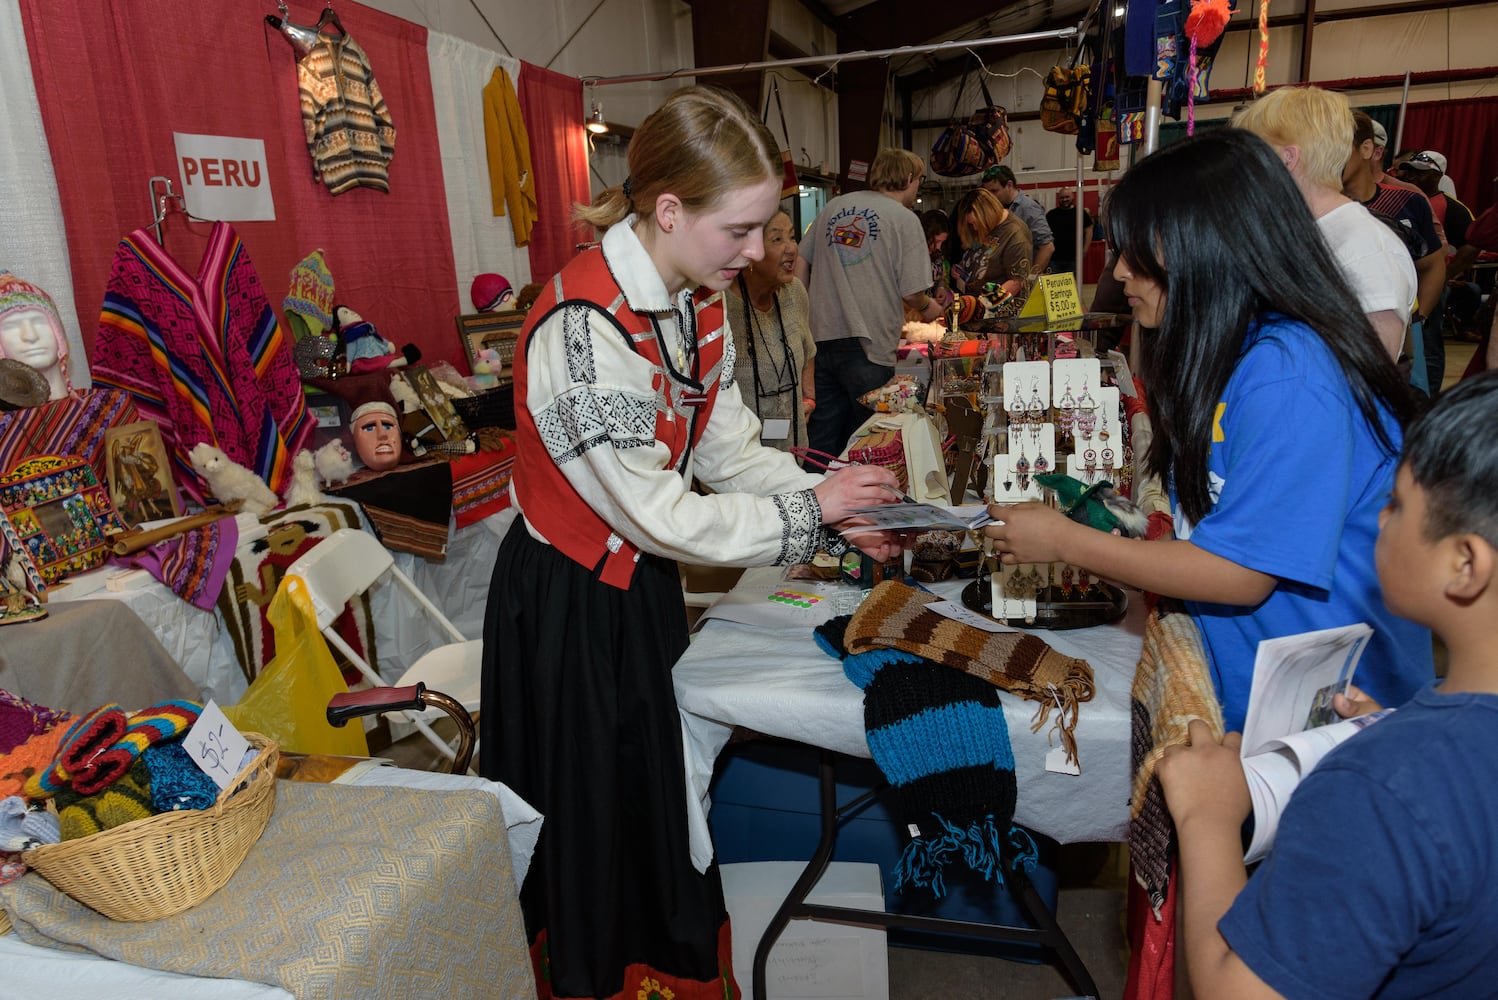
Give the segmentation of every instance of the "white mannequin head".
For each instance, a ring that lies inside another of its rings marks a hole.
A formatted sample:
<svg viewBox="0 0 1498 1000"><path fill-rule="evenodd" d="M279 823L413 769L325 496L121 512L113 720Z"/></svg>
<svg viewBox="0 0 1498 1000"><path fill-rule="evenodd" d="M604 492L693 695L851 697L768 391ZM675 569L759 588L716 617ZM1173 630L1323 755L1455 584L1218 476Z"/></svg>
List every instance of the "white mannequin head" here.
<svg viewBox="0 0 1498 1000"><path fill-rule="evenodd" d="M0 357L17 360L37 370L47 379L50 399L57 400L72 394L66 371L68 347L60 317L52 300L44 291L6 271L0 271Z"/></svg>

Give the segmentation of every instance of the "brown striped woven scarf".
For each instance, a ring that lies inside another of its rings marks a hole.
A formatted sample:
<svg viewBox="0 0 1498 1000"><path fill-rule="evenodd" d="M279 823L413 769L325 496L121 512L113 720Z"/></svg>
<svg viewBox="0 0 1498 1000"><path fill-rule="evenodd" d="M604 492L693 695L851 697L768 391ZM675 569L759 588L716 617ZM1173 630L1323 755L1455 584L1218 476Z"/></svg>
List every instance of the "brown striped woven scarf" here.
<svg viewBox="0 0 1498 1000"><path fill-rule="evenodd" d="M848 653L855 654L879 648L890 648L914 654L976 676L1004 690L1038 703L1031 731L1038 731L1057 712L1054 726L1070 761L1078 762L1078 750L1074 733L1080 704L1094 697L1094 678L1086 661L1060 654L1036 636L1025 633L990 633L930 611L925 606L941 599L893 580L878 584L851 618L844 640Z"/></svg>
<svg viewBox="0 0 1498 1000"><path fill-rule="evenodd" d="M1174 848L1174 828L1154 769L1168 747L1187 743L1190 721L1204 719L1219 739L1225 730L1199 629L1180 601L1162 599L1148 616L1142 650L1131 692L1131 761L1133 769L1129 834L1130 858L1136 880L1148 895L1157 919L1165 899Z"/></svg>

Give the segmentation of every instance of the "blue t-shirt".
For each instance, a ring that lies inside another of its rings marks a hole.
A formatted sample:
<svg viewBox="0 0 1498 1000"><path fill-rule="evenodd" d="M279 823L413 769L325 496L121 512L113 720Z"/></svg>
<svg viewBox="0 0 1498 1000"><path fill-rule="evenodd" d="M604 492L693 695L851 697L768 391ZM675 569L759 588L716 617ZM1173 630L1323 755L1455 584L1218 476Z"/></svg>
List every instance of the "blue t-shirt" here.
<svg viewBox="0 0 1498 1000"><path fill-rule="evenodd" d="M1403 707L1333 750L1297 788L1282 818L1273 849L1217 926L1231 947L1262 980L1288 998L1467 998L1493 995L1498 988L1498 760L1498 695L1443 693L1429 685Z"/></svg>
<svg viewBox="0 0 1498 1000"><path fill-rule="evenodd" d="M1429 630L1395 616L1384 606L1373 560L1379 513L1391 490L1398 457L1383 450L1357 405L1344 373L1325 344L1307 325L1272 314L1250 328L1243 353L1215 410L1208 467L1213 509L1194 527L1176 509L1176 535L1232 562L1278 578L1273 592L1256 608L1186 601L1201 631L1228 730L1242 730L1258 643L1263 639L1363 622L1375 629L1353 680L1386 707L1400 705L1435 675ZM1383 421L1396 447L1401 437L1396 420L1386 413Z"/></svg>

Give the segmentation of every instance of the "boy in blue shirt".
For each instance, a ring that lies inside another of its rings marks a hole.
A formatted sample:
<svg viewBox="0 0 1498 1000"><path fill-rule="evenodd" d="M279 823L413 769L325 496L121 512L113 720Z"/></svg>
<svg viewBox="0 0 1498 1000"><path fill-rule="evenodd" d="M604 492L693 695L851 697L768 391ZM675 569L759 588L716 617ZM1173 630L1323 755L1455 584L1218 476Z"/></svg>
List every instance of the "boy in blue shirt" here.
<svg viewBox="0 0 1498 1000"><path fill-rule="evenodd" d="M1388 608L1440 635L1450 653L1448 672L1387 718L1338 747L1302 782L1285 811L1272 853L1249 879L1242 861L1241 827L1251 810L1235 732L1216 744L1204 722L1192 722L1190 746L1170 750L1157 769L1178 832L1182 947L1195 995L1210 998L1467 997L1492 995L1498 980L1498 628L1498 447L1489 430L1498 425L1498 372L1461 382L1408 430L1392 494L1380 520L1375 564Z"/></svg>

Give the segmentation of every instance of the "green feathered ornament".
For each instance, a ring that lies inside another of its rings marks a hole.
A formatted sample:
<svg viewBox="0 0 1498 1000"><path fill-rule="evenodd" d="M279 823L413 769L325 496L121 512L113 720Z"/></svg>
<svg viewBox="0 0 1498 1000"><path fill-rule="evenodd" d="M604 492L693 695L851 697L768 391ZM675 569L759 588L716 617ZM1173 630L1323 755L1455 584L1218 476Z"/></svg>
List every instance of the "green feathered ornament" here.
<svg viewBox="0 0 1498 1000"><path fill-rule="evenodd" d="M1068 475L1057 473L1036 475L1035 480L1039 485L1056 493L1062 513L1079 523L1104 531L1132 538L1144 538L1147 526L1147 516L1128 498L1116 492L1111 482L1103 480L1088 485Z"/></svg>

